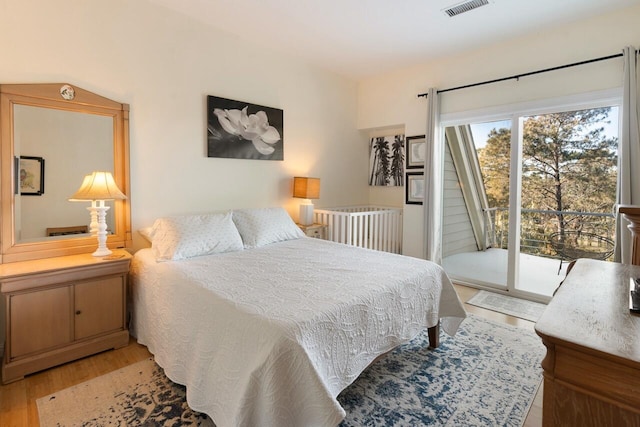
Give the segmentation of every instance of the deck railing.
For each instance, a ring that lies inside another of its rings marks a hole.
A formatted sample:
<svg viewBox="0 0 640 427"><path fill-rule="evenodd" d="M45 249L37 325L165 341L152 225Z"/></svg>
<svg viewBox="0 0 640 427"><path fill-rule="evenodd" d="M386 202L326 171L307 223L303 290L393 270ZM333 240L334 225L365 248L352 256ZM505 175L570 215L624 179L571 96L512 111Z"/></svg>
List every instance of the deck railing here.
<svg viewBox="0 0 640 427"><path fill-rule="evenodd" d="M520 252L529 254L557 259L562 259L563 255L558 252L557 235L586 236L597 236L601 239L593 239L594 244L600 244L615 240L615 214L609 213L564 211L521 209ZM485 239L486 247L507 249L508 243L509 227L508 208L492 208L485 211L486 234ZM584 238L579 244L587 244Z"/></svg>

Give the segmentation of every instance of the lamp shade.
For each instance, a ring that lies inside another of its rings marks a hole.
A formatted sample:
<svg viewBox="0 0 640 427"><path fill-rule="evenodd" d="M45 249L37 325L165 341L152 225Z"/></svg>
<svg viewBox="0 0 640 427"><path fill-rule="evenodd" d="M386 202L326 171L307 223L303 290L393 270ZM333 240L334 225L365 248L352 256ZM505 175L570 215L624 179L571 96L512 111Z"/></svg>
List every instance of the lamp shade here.
<svg viewBox="0 0 640 427"><path fill-rule="evenodd" d="M111 173L106 172L97 171L85 176L79 189L68 199L72 201L91 200L121 200L127 198L120 190L117 186Z"/></svg>
<svg viewBox="0 0 640 427"><path fill-rule="evenodd" d="M294 177L293 197L307 199L318 199L320 194L320 178Z"/></svg>

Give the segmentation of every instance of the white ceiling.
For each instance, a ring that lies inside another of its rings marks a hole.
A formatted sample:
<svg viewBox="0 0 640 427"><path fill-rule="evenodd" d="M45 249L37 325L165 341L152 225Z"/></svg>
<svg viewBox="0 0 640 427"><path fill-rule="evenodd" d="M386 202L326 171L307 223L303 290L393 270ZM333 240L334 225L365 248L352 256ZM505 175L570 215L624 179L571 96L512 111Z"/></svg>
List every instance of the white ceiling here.
<svg viewBox="0 0 640 427"><path fill-rule="evenodd" d="M461 0L150 0L242 38L294 55L353 78L359 78L425 62L435 58L474 49L489 44L594 16L640 3L640 0L489 0L490 4L451 18L441 10L458 4Z"/></svg>

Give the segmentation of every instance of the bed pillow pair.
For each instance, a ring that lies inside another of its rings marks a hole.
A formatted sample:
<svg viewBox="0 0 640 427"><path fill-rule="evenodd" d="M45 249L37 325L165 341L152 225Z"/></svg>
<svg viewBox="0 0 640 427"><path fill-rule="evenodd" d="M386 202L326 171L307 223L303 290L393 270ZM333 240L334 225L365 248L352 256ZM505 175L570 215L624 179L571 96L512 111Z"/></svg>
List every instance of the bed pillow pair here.
<svg viewBox="0 0 640 427"><path fill-rule="evenodd" d="M233 211L233 220L242 238L245 248L254 248L277 242L301 238L305 236L301 229L297 226L285 210L278 207L276 208L265 208L243 209Z"/></svg>
<svg viewBox="0 0 640 427"><path fill-rule="evenodd" d="M152 248L156 260L161 261L187 259L193 257L241 250L245 248L254 248L277 242L301 238L305 235L283 208L257 208L236 210L232 212L159 218L152 227L139 230L141 234L152 243Z"/></svg>
<svg viewBox="0 0 640 427"><path fill-rule="evenodd" d="M156 260L160 261L188 259L193 257L241 250L244 248L242 239L233 221L231 212L224 213L182 216L161 218L155 221L150 233L152 247Z"/></svg>

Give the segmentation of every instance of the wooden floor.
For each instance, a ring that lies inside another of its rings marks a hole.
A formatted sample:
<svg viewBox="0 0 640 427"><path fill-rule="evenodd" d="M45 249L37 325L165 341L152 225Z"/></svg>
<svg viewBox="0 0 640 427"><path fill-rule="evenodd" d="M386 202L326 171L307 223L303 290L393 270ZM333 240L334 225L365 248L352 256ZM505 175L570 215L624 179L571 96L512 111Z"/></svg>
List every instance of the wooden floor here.
<svg viewBox="0 0 640 427"><path fill-rule="evenodd" d="M129 345L120 349L105 352L28 376L23 380L6 385L0 386L0 427L32 427L39 426L38 414L36 400L41 397L121 368L151 356L146 348L131 340ZM465 308L469 312L495 321L502 322L532 330L535 323L465 304ZM538 427L542 425L542 386L539 391L524 425L526 427ZM463 303L468 301L478 290L456 285L456 289Z"/></svg>

